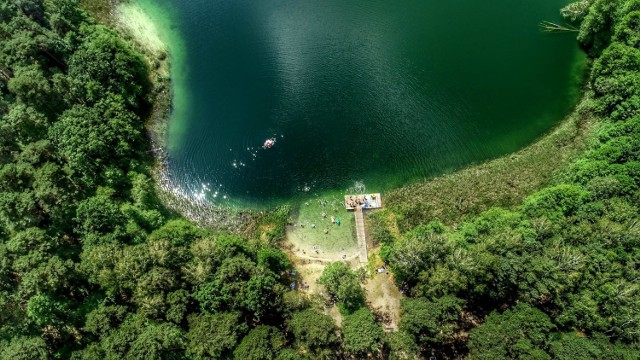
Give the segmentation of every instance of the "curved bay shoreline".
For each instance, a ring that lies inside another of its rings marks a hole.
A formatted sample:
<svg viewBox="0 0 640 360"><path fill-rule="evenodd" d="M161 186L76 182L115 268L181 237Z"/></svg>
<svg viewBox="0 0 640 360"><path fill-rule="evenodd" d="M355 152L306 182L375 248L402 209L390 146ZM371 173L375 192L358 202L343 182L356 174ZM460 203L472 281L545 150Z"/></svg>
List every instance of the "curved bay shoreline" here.
<svg viewBox="0 0 640 360"><path fill-rule="evenodd" d="M517 204L528 195L557 180L569 163L579 155L598 128L588 112L581 110L581 106L590 96L584 89L582 99L574 111L561 121L550 131L531 144L516 152L465 167L416 183L404 185L385 194L385 199L388 209L384 211L387 219L394 219L391 227L401 232L407 231L425 218L437 219L452 226L470 216L475 215L493 206L509 207ZM217 230L226 230L245 235L253 235L275 213L282 214L283 208L268 211L240 210L221 207L193 197L183 192L171 182L167 166L166 137L167 125L172 111L171 56L168 45L159 46L160 36L151 16L141 17L145 11L133 1L104 0L96 2L85 1L83 6L99 20L116 28L145 55L152 71L153 90L149 101L153 108L144 124L153 146L154 162L154 174L159 195L168 207L200 225ZM304 201L284 207L287 211L299 207ZM276 216L280 220L297 222L282 216ZM318 197L309 195L309 200Z"/></svg>
<svg viewBox="0 0 640 360"><path fill-rule="evenodd" d="M205 201L196 199L183 192L172 183L167 165L166 136L170 117L173 110L173 101L174 95L171 76L172 56L169 47L160 36L158 26L139 4L134 1L122 0L102 0L100 1L83 1L82 6L98 21L115 29L141 53L145 56L150 68L150 82L152 86L149 96L150 111L145 121L145 129L151 144L153 159L152 173L154 177L158 196L168 208L199 225L215 230L223 230L246 235L252 235L265 212L245 211L238 211L215 206Z"/></svg>

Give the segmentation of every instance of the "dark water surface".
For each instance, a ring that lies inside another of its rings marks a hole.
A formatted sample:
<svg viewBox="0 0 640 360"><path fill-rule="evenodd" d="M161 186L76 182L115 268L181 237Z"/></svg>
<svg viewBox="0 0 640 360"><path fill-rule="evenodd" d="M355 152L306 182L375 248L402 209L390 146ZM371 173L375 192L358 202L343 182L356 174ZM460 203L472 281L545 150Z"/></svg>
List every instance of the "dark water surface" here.
<svg viewBox="0 0 640 360"><path fill-rule="evenodd" d="M546 34L537 27L541 20L560 21L558 13L566 0L421 0L226 0L156 0L155 5L171 15L181 42L173 68L175 111L169 126L169 166L174 183L189 194L205 193L213 202L247 206L278 203L305 193L345 190L359 180L370 190L380 191L514 151L547 132L572 109L577 97L576 78L583 59L575 42L575 34ZM265 139L274 137L278 140L271 150L260 148Z"/></svg>

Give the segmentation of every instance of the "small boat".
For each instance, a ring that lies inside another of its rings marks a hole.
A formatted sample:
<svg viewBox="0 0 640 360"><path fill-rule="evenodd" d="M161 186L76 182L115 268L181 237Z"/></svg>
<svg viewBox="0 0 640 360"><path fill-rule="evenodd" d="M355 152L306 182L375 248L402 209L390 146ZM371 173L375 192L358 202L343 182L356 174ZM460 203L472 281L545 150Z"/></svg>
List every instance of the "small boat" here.
<svg viewBox="0 0 640 360"><path fill-rule="evenodd" d="M271 138L266 140L265 141L263 145L263 149L269 149L275 145L276 139L275 138Z"/></svg>

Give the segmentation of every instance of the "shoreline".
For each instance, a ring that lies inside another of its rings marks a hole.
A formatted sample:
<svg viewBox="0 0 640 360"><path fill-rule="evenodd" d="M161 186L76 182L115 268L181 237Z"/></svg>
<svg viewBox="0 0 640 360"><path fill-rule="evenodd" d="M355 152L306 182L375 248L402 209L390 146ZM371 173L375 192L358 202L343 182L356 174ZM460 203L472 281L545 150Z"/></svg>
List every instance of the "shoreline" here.
<svg viewBox="0 0 640 360"><path fill-rule="evenodd" d="M446 225L454 227L459 223L470 217L496 206L509 208L518 204L527 196L547 185L557 182L563 177L568 165L582 153L599 128L599 123L595 117L583 109L591 97L585 89L580 100L572 112L547 133L534 142L516 152L465 167L450 173L434 177L423 182L404 185L385 194L386 206L385 212L401 216L397 223L400 232L408 231L419 224L411 216L441 221ZM416 194L420 197L421 201L415 201Z"/></svg>
<svg viewBox="0 0 640 360"><path fill-rule="evenodd" d="M397 211L399 204L408 201L404 193L421 192L438 201L416 202L414 207L408 211L438 219L452 226L465 217L476 214L493 206L511 206L532 192L551 182L582 149L596 129L591 119L583 119L579 107L589 96L583 88L578 103L572 112L534 142L515 152L474 164L418 182L406 184L386 192L387 206L386 213L393 213L400 231L408 229L411 222L397 221L398 215L406 218L407 211ZM220 230L227 230L245 235L253 233L259 226L263 218L277 209L264 210L234 209L216 205L204 200L198 200L173 185L168 173L166 137L175 99L171 73L172 62L171 45L161 40L159 26L137 1L104 0L116 9L109 12L113 24L128 37L145 56L150 64L153 90L150 96L151 111L144 125L150 139L154 156L152 172L155 179L158 195L168 208L203 226ZM132 18L140 19L143 13L150 22L146 24L123 20ZM524 170L529 176L524 180L519 176L515 182L509 179ZM287 203L294 207L304 203L304 195L297 200ZM309 201L324 194L309 194ZM151 38L150 47L142 44ZM545 163L544 158L558 160ZM558 155L557 151L561 151L560 156L549 157L549 154ZM475 184L471 186L461 187L465 184Z"/></svg>
<svg viewBox="0 0 640 360"><path fill-rule="evenodd" d="M151 144L151 152L153 156L153 163L150 170L155 182L158 197L167 208L201 226L218 230L225 230L244 235L252 235L258 226L262 212L256 212L251 210L241 211L223 208L190 196L173 184L168 172L168 144L166 140L169 129L169 120L174 110L175 94L171 73L177 51L172 52L172 47L178 47L176 39L172 36L163 37L162 26L169 26L170 18L160 21L147 12L148 8L136 0L103 0L103 4L107 2L112 9L97 16L101 22L105 22L120 32L147 60L150 70L150 82L152 89L149 94L150 111L145 121L144 127Z"/></svg>

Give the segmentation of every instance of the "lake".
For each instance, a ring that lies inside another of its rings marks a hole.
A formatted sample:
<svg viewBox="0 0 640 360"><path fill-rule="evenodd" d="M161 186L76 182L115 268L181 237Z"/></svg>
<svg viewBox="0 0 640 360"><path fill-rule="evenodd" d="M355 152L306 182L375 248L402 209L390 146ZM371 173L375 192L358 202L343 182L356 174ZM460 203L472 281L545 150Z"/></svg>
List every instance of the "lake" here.
<svg viewBox="0 0 640 360"><path fill-rule="evenodd" d="M163 25L172 53L174 108L167 135L168 169L174 186L195 197L204 197L217 204L256 208L274 205L311 194L346 191L358 182L375 192L418 181L518 150L550 130L571 111L579 95L579 77L585 60L575 41L575 33L542 33L538 24L544 20L560 22L559 9L567 2L562 0L497 0L481 2L472 0L423 1L343 0L225 0L141 0L142 5ZM266 139L276 139L273 148L261 148Z"/></svg>

